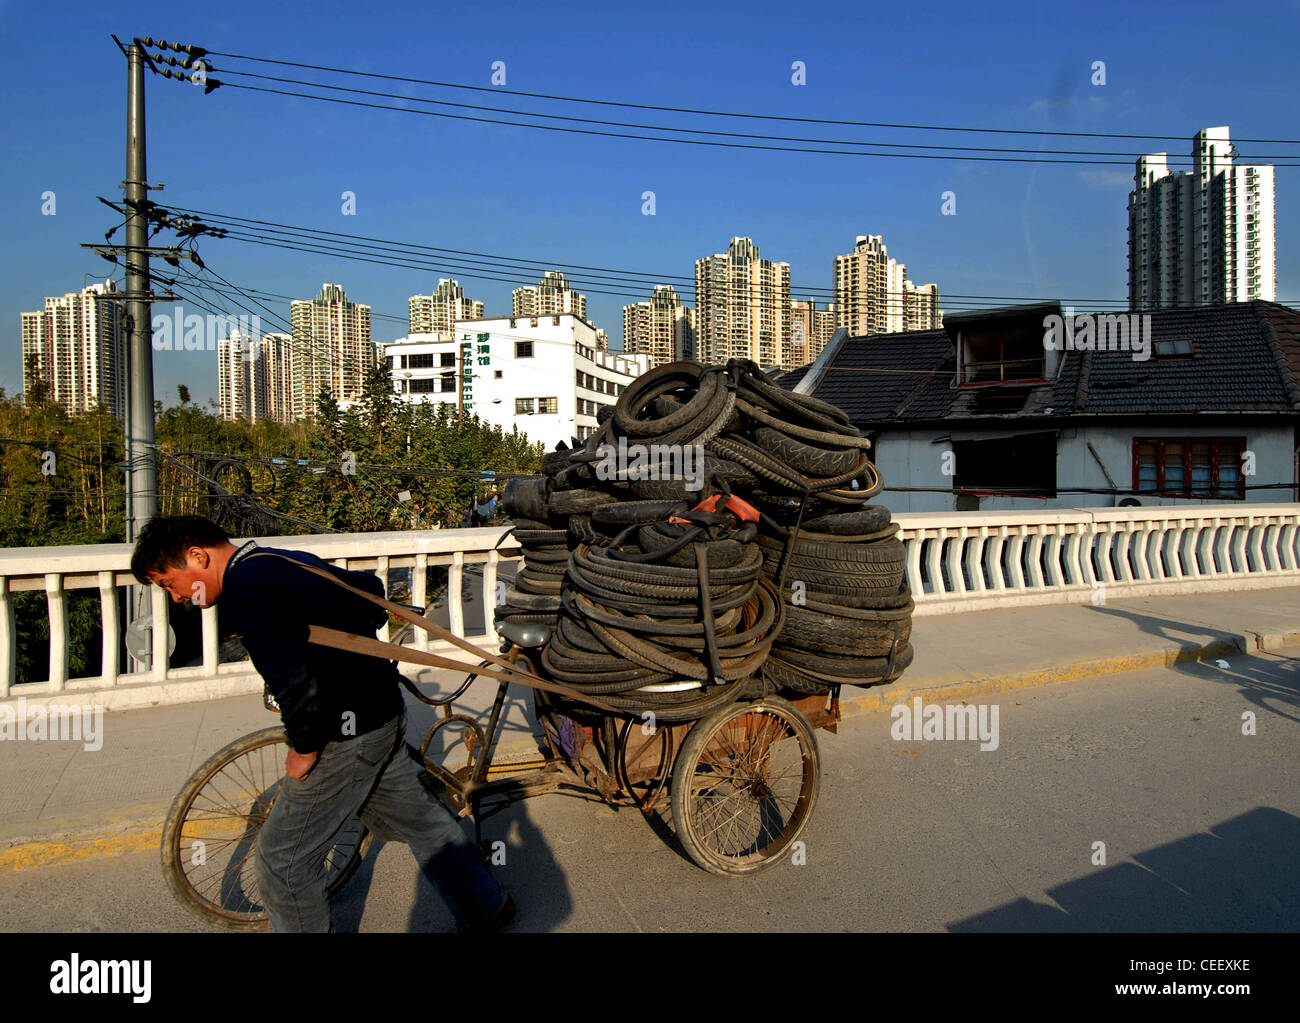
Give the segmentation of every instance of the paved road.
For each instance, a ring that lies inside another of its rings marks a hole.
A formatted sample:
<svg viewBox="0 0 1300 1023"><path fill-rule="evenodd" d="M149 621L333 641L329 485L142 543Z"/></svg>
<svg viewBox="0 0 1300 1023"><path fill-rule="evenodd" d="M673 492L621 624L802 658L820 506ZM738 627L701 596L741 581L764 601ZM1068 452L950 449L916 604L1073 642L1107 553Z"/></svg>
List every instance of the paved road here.
<svg viewBox="0 0 1300 1023"><path fill-rule="evenodd" d="M727 881L700 871L635 813L552 795L515 807L488 823L487 836L507 842L507 864L497 870L516 892L521 911L514 929L528 931L835 931L839 930L1068 931L1271 931L1300 929L1300 735L1300 647L1273 654L1239 656L1225 667L1205 664L1070 682L997 695L999 748L983 753L974 742L894 740L888 712L859 716L821 739L824 773L820 802L806 835L806 865L785 864L749 881ZM205 929L172 903L152 851L28 870L0 878L0 931L180 931ZM388 845L371 857L335 904L338 928L371 932L444 930L451 923L403 845ZM1254 714L1255 735L1243 735L1243 712ZM1098 843L1105 843L1105 864L1094 863Z"/></svg>

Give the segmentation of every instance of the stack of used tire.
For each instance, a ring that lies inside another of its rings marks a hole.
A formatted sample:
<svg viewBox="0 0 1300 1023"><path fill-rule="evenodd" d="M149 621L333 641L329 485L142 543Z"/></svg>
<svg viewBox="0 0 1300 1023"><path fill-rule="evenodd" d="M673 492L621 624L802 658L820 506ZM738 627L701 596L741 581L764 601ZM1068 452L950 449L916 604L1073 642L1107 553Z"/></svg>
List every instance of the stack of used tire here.
<svg viewBox="0 0 1300 1023"><path fill-rule="evenodd" d="M867 503L883 487L864 441L839 408L780 389L751 362L734 360L723 367L676 362L646 373L627 387L615 408L602 410L599 430L584 444L547 454L541 477L512 480L501 500L524 552L524 567L497 614L500 620L546 621L553 629L541 663L556 678L633 713L651 709L667 720L689 718L746 693L781 690L812 694L845 685L873 685L895 678L911 662L910 632L912 601L903 580L904 552L887 509ZM657 450L681 455L667 473L663 457L638 464L635 453ZM745 518L700 502L720 493L722 506L754 512Z"/></svg>
<svg viewBox="0 0 1300 1023"><path fill-rule="evenodd" d="M591 518L598 528L614 519L625 526L605 544L579 544L570 557L557 630L542 654L542 665L551 677L600 698L609 706L636 714L649 709L665 720L690 719L731 701L748 688L765 661L783 620L780 597L763 574L763 557L755 541L755 524L738 524L727 512L691 512L685 502L632 502L594 510Z"/></svg>
<svg viewBox="0 0 1300 1023"><path fill-rule="evenodd" d="M550 513L548 504L553 482L545 477L520 477L511 480L507 486L509 513L513 521L512 534L523 550L523 563L495 611L497 625L508 622L552 625L560 607L560 593L569 552L567 517Z"/></svg>
<svg viewBox="0 0 1300 1023"><path fill-rule="evenodd" d="M887 507L866 503L884 487L868 456L869 445L842 411L828 403L782 390L752 366L738 378L736 407L742 418L737 430L719 436L712 447L748 466L759 478L754 497L764 514L759 542L764 551L766 571L786 599L787 621L761 674L772 686L811 694L843 685L876 685L896 678L914 659L910 642L913 602L905 581L905 550Z"/></svg>
<svg viewBox="0 0 1300 1023"><path fill-rule="evenodd" d="M763 676L775 686L809 694L842 685L871 685L895 679L914 659L910 643L913 602L904 578L905 551L886 507L868 505L861 509L806 519L791 543L791 531L774 529L760 538L769 577L785 579L781 589L787 604L787 623L763 670Z"/></svg>

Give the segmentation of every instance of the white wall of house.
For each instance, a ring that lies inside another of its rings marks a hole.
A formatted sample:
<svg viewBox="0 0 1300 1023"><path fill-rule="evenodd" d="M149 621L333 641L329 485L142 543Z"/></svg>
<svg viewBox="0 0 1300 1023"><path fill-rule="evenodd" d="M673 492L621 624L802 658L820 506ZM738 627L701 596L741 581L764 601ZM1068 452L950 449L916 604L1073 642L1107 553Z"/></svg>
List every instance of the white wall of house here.
<svg viewBox="0 0 1300 1023"><path fill-rule="evenodd" d="M1056 487L1111 488L1108 480L1087 446L1091 443L1118 490L1133 490L1133 441L1138 438L1245 437L1246 449L1254 455L1255 476L1245 479L1247 486L1269 483L1295 483L1292 427L1280 423L1255 426L1244 416L1239 426L1171 427L1132 425L1062 426L1057 437ZM955 510L952 476L944 475L945 454L953 449L948 439L988 439L1040 432L1045 428L1035 426L1016 430L958 431L939 429L889 431L881 435L871 455L885 481L885 489L876 501L896 512L938 512ZM1097 507L1114 507L1120 498L1105 494L1061 493L1056 498L986 497L980 500L980 511ZM1289 502L1296 499L1294 489L1247 490L1245 501L1259 503ZM1222 497L1195 499L1139 495L1141 505L1189 505L1226 503ZM908 492L899 487L942 488L942 492Z"/></svg>
<svg viewBox="0 0 1300 1023"><path fill-rule="evenodd" d="M508 432L515 428L551 451L560 440L569 443L574 436L583 438L596 428L596 406L616 403L619 392L648 368L649 356L599 351L594 327L570 313L556 316L491 318L457 321L452 335L416 334L383 346L385 356L391 358L394 389L404 400L457 403L458 357L463 348L467 386L464 396L465 409ZM412 356L432 355L433 367L412 367ZM453 385L450 390L441 390L448 372Z"/></svg>

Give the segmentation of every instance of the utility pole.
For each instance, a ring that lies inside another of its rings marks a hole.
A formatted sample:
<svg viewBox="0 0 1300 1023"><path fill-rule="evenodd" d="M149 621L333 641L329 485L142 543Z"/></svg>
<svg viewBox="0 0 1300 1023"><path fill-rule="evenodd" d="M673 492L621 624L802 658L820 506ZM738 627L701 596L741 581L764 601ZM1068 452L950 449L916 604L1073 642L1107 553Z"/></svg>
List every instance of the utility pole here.
<svg viewBox="0 0 1300 1023"><path fill-rule="evenodd" d="M158 513L157 469L154 455L155 433L149 252L148 247L148 198L144 77L146 53L138 41L131 42L128 52L128 72L125 194L127 211L125 230L126 252L126 308L129 328L128 345L128 402L126 427L130 506L126 523L126 540L133 543L144 524Z"/></svg>

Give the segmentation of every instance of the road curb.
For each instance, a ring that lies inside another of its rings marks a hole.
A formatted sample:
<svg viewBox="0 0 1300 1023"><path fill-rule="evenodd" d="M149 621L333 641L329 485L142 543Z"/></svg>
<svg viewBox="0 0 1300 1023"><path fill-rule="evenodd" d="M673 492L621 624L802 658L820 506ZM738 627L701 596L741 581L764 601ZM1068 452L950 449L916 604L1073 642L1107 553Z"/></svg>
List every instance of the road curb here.
<svg viewBox="0 0 1300 1023"><path fill-rule="evenodd" d="M1251 640L1250 649L1269 651L1278 649L1282 647L1300 645L1300 631L1271 632L1267 633L1251 631L1247 631L1246 636Z"/></svg>
<svg viewBox="0 0 1300 1023"><path fill-rule="evenodd" d="M1022 672L1006 676L959 679L937 679L913 678L891 688L867 690L864 694L846 697L841 693L841 714L845 717L874 712L920 697L929 702L939 702L1087 678L1167 667L1182 663L1243 653L1253 649L1270 649L1257 645L1255 633L1228 637L1207 644L1193 645L1076 663L1072 665ZM1294 636L1300 643L1300 633L1271 634L1271 636Z"/></svg>
<svg viewBox="0 0 1300 1023"><path fill-rule="evenodd" d="M9 873L37 867L66 863L93 857L118 855L159 847L166 808L81 827L64 825L52 833L7 839L0 843L0 873Z"/></svg>

